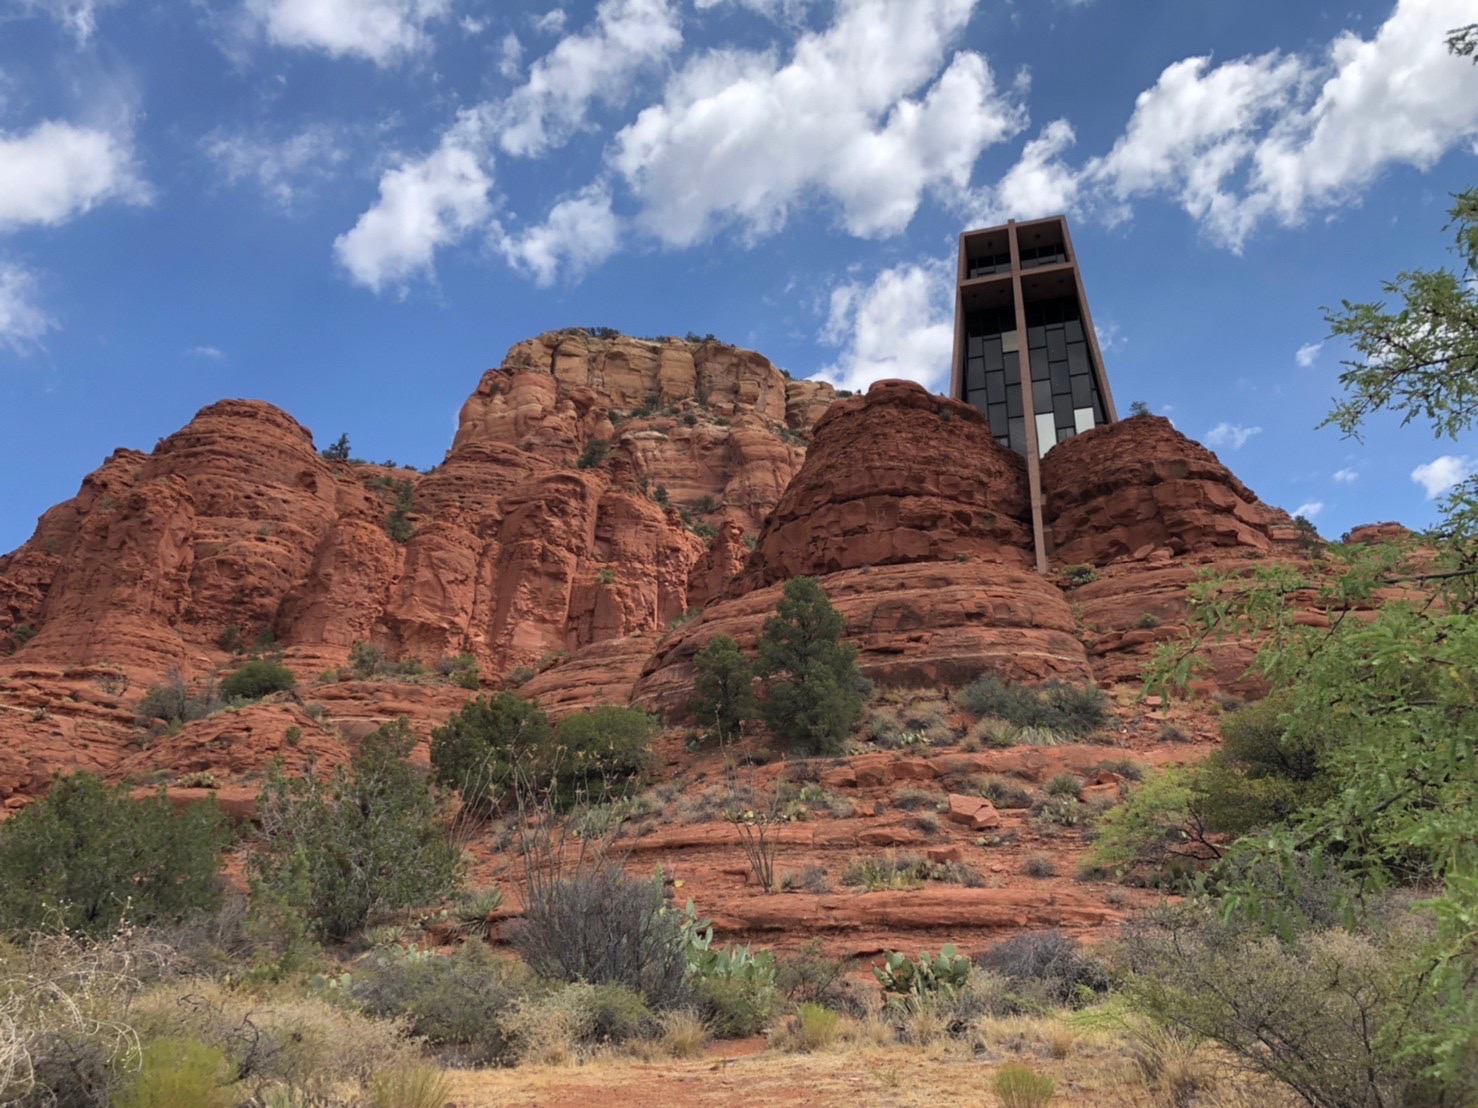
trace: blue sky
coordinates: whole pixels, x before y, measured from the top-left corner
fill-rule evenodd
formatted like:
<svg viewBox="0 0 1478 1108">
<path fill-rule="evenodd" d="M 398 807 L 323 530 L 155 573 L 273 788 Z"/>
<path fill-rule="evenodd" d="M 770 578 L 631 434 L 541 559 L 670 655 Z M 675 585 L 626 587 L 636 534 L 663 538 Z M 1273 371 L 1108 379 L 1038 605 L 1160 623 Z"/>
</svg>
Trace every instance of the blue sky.
<svg viewBox="0 0 1478 1108">
<path fill-rule="evenodd" d="M 0 551 L 12 548 L 117 445 L 147 449 L 218 397 L 260 397 L 288 409 L 326 443 L 347 431 L 357 455 L 426 466 L 442 459 L 460 402 L 514 341 L 562 325 L 605 325 L 639 335 L 708 333 L 761 351 L 797 376 L 823 375 L 848 388 L 899 375 L 939 387 L 947 380 L 954 239 L 964 227 L 1067 210 L 1119 407 L 1139 398 L 1212 447 L 1264 500 L 1311 515 L 1327 535 L 1368 520 L 1432 523 L 1441 486 L 1478 464 L 1478 441 L 1435 441 L 1424 429 L 1377 422 L 1361 445 L 1320 430 L 1343 352 L 1325 339 L 1320 305 L 1378 296 L 1381 280 L 1403 268 L 1449 264 L 1442 230 L 1451 192 L 1478 183 L 1478 67 L 1445 53 L 1443 32 L 1476 17 L 1470 0 L 1408 0 L 1328 5 L 1187 0 L 605 0 L 599 3 L 447 0 L 0 0 L 0 402 L 7 440 L 0 475 Z"/>
</svg>

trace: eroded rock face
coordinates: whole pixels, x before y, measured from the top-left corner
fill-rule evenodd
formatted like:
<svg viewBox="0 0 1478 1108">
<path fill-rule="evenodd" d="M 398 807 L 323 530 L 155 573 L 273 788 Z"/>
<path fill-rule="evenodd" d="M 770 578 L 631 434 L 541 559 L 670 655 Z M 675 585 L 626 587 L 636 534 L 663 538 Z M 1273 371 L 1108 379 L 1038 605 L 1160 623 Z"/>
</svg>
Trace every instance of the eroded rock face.
<svg viewBox="0 0 1478 1108">
<path fill-rule="evenodd" d="M 1217 549 L 1242 549 L 1266 553 L 1297 538 L 1288 514 L 1265 506 L 1205 448 L 1182 435 L 1163 417 L 1140 416 L 1087 432 L 1053 448 L 1042 460 L 1044 522 L 1057 564 L 1103 565 L 1122 557 L 1145 558 L 1158 551 L 1177 556 Z"/>
</svg>

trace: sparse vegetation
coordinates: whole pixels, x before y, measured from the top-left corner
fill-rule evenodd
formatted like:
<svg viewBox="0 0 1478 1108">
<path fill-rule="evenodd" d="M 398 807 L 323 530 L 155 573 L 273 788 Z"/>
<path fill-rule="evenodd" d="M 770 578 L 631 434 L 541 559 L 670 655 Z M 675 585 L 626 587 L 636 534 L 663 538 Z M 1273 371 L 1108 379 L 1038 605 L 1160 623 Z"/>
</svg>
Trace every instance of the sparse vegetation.
<svg viewBox="0 0 1478 1108">
<path fill-rule="evenodd" d="M 1032 729 L 1070 738 L 1081 738 L 1104 726 L 1109 718 L 1107 697 L 1094 685 L 1070 685 L 1052 680 L 1040 686 L 1009 685 L 995 674 L 986 674 L 956 692 L 955 701 L 975 716 L 1002 720 L 1023 729 Z M 1016 741 L 1051 745 L 1038 735 L 1026 735 Z"/>
<path fill-rule="evenodd" d="M 610 444 L 609 440 L 603 439 L 591 439 L 586 444 L 576 463 L 577 467 L 581 469 L 587 469 L 596 468 L 603 464 L 609 454 Z"/>
<path fill-rule="evenodd" d="M 695 657 L 694 712 L 699 722 L 712 727 L 712 735 L 723 742 L 737 737 L 744 722 L 754 717 L 757 706 L 752 690 L 754 671 L 753 663 L 739 648 L 735 640 L 726 634 L 713 637 Z"/>
<path fill-rule="evenodd" d="M 247 662 L 220 681 L 220 695 L 227 700 L 257 700 L 273 693 L 293 689 L 297 680 L 290 670 L 278 663 L 260 659 Z"/>
<path fill-rule="evenodd" d="M 766 622 L 759 648 L 759 671 L 768 683 L 766 698 L 761 706 L 762 718 L 779 739 L 802 752 L 821 753 L 839 750 L 862 714 L 864 683 L 856 667 L 856 647 L 841 641 L 846 625 L 813 578 L 796 576 L 787 582 L 776 615 Z"/>
</svg>

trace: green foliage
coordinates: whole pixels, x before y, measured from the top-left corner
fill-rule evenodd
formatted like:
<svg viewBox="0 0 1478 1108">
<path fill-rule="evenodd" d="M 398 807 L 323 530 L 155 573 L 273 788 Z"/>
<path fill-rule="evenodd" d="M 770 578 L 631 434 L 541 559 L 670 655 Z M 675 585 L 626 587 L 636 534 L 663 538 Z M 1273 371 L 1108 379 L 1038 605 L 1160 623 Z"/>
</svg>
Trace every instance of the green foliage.
<svg viewBox="0 0 1478 1108">
<path fill-rule="evenodd" d="M 56 929 L 96 936 L 112 930 L 123 920 L 144 924 L 174 920 L 220 905 L 221 889 L 217 874 L 228 832 L 213 800 L 191 804 L 177 812 L 163 794 L 132 800 L 124 787 L 109 788 L 91 774 L 77 773 L 56 781 L 45 795 L 0 825 L 0 927 L 7 931 Z"/>
<path fill-rule="evenodd" d="M 443 1108 L 452 1097 L 452 1087 L 449 1077 L 435 1065 L 421 1061 L 411 1061 L 374 1074 L 369 1080 L 366 1090 L 369 1108 Z"/>
<path fill-rule="evenodd" d="M 221 680 L 220 695 L 227 700 L 256 700 L 276 692 L 292 689 L 296 684 L 296 679 L 290 670 L 280 664 L 261 659 L 250 660 Z"/>
<path fill-rule="evenodd" d="M 234 1080 L 234 1068 L 221 1050 L 190 1039 L 163 1038 L 145 1044 L 140 1051 L 138 1068 L 115 1095 L 112 1102 L 113 1108 L 230 1108 L 238 1100 L 227 1087 Z"/>
<path fill-rule="evenodd" d="M 653 493 L 653 498 L 656 503 L 664 507 L 670 506 L 670 495 L 665 485 L 659 484 L 655 489 Z"/>
<path fill-rule="evenodd" d="M 387 485 L 394 493 L 393 504 L 386 517 L 385 526 L 386 532 L 393 541 L 400 544 L 408 543 L 415 531 L 409 517 L 414 505 L 414 483 L 408 478 L 397 480 L 387 478 Z"/>
<path fill-rule="evenodd" d="M 840 1032 L 840 1014 L 814 1002 L 803 1002 L 797 1006 L 795 1017 L 787 1039 L 791 1049 L 802 1052 L 808 1052 L 825 1049 L 836 1041 Z"/>
<path fill-rule="evenodd" d="M 577 467 L 581 469 L 596 468 L 604 462 L 610 450 L 610 441 L 605 439 L 591 439 L 586 444 L 576 463 Z"/>
<path fill-rule="evenodd" d="M 969 958 L 958 954 L 953 944 L 944 944 L 936 956 L 922 951 L 916 962 L 897 952 L 885 952 L 883 966 L 873 966 L 873 973 L 881 985 L 886 1004 L 912 1009 L 940 994 L 949 994 L 964 987 L 970 975 L 971 965 Z"/>
<path fill-rule="evenodd" d="M 1043 1108 L 1051 1102 L 1055 1091 L 1055 1084 L 1048 1076 L 1038 1074 L 1025 1064 L 1013 1062 L 1002 1066 L 995 1074 L 992 1084 L 993 1090 L 1004 1108 Z"/>
<path fill-rule="evenodd" d="M 422 774 L 408 759 L 416 740 L 406 721 L 400 718 L 364 738 L 347 772 L 341 768 L 325 779 L 310 772 L 301 779 L 288 778 L 278 766 L 270 776 L 258 804 L 262 835 L 248 865 L 263 887 L 282 896 L 305 915 L 324 939 L 342 939 L 364 926 L 377 913 L 427 904 L 452 892 L 461 881 L 461 852 L 448 836 L 441 805 Z"/>
<path fill-rule="evenodd" d="M 1130 403 L 1129 411 L 1131 418 L 1150 415 L 1151 413 L 1147 404 L 1141 400 L 1136 400 Z"/>
<path fill-rule="evenodd" d="M 1067 567 L 1062 571 L 1062 575 L 1068 587 L 1078 587 L 1098 580 L 1096 571 L 1091 565 L 1083 564 L 1075 564 Z"/>
<path fill-rule="evenodd" d="M 475 657 L 470 653 L 465 652 L 456 656 L 441 658 L 436 664 L 437 672 L 449 678 L 452 684 L 458 687 L 474 691 L 480 688 L 480 678 L 478 666 Z"/>
<path fill-rule="evenodd" d="M 596 575 L 596 584 L 607 586 L 614 584 L 616 579 L 614 570 L 608 567 L 598 571 Z"/>
<path fill-rule="evenodd" d="M 11 638 L 17 646 L 22 645 L 34 637 L 37 633 L 35 628 L 28 624 L 22 623 L 13 626 L 10 631 Z"/>
<path fill-rule="evenodd" d="M 325 460 L 336 461 L 348 461 L 350 457 L 350 441 L 347 433 L 342 433 L 335 442 L 321 451 L 321 455 Z"/>
<path fill-rule="evenodd" d="M 976 716 L 1004 720 L 1018 727 L 1038 729 L 1069 737 L 1081 737 L 1101 728 L 1109 719 L 1108 698 L 1094 685 L 1071 685 L 1052 680 L 1040 686 L 1007 685 L 997 674 L 987 673 L 955 693 L 956 702 Z"/>
<path fill-rule="evenodd" d="M 136 712 L 142 720 L 160 720 L 174 726 L 206 718 L 223 707 L 214 684 L 210 682 L 198 696 L 192 693 L 178 670 L 170 669 L 164 684 L 150 688 L 140 702 Z"/>
<path fill-rule="evenodd" d="M 726 634 L 713 637 L 695 657 L 694 710 L 698 721 L 712 726 L 713 734 L 721 741 L 737 738 L 744 721 L 754 718 L 758 708 L 752 690 L 754 667 L 750 659 L 742 652 L 733 638 Z"/>
<path fill-rule="evenodd" d="M 766 622 L 759 645 L 759 673 L 768 680 L 768 695 L 761 708 L 762 717 L 776 736 L 798 750 L 813 753 L 827 753 L 839 750 L 863 714 L 863 682 L 856 666 L 856 646 L 841 641 L 846 624 L 814 579 L 802 576 L 787 581 L 776 615 Z"/>
<path fill-rule="evenodd" d="M 1072 940 L 1059 930 L 1022 933 L 993 947 L 979 960 L 982 966 L 1009 984 L 1011 990 L 1010 1005 L 1018 1010 L 1044 1011 L 1065 1006 L 1081 1007 L 1092 1002 L 1110 986 L 1108 968 L 1091 956 L 1083 953 Z"/>
<path fill-rule="evenodd" d="M 773 1018 L 778 1000 L 776 959 L 770 952 L 752 953 L 750 947 L 736 945 L 720 950 L 706 948 L 694 955 L 689 954 L 689 970 L 702 1014 L 715 1035 L 720 1038 L 742 1038 L 758 1034 Z"/>
</svg>

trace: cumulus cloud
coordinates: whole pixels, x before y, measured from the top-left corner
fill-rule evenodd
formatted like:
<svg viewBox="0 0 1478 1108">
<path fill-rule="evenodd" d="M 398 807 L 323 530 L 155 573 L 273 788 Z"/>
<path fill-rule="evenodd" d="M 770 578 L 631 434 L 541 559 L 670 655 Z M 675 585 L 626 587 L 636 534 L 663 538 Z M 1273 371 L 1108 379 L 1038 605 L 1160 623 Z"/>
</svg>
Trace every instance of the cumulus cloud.
<svg viewBox="0 0 1478 1108">
<path fill-rule="evenodd" d="M 982 223 L 998 223 L 1010 219 L 1032 219 L 1060 213 L 1073 213 L 1079 206 L 1080 176 L 1061 157 L 1077 141 L 1074 129 L 1065 119 L 1059 119 L 1049 124 L 1039 135 L 1026 144 L 1018 160 L 995 185 L 983 190 L 975 202 L 978 210 L 975 219 Z"/>
<path fill-rule="evenodd" d="M 1343 468 L 1333 473 L 1332 478 L 1337 482 L 1348 484 L 1353 483 L 1358 479 L 1358 471 L 1352 468 Z"/>
<path fill-rule="evenodd" d="M 1411 480 L 1423 487 L 1428 500 L 1436 498 L 1478 472 L 1478 465 L 1467 456 L 1443 455 L 1430 462 L 1417 466 L 1410 474 Z"/>
<path fill-rule="evenodd" d="M 1400 0 L 1392 14 L 1368 41 L 1349 31 L 1337 36 L 1320 59 L 1274 52 L 1213 65 L 1209 57 L 1186 58 L 1167 66 L 1153 87 L 1140 94 L 1125 131 L 1107 155 L 1088 161 L 1081 175 L 1117 216 L 1127 216 L 1131 199 L 1152 194 L 1171 195 L 1215 239 L 1236 250 L 1264 220 L 1294 226 L 1311 214 L 1349 201 L 1355 192 L 1394 164 L 1429 168 L 1448 150 L 1478 135 L 1478 67 L 1447 52 L 1444 31 L 1464 21 L 1468 0 Z"/>
<path fill-rule="evenodd" d="M 56 326 L 55 321 L 40 305 L 34 276 L 16 263 L 0 260 L 0 344 L 19 354 L 25 354 L 38 345 L 45 334 Z"/>
<path fill-rule="evenodd" d="M 701 11 L 715 8 L 736 7 L 747 9 L 770 18 L 793 22 L 804 16 L 815 0 L 695 0 L 695 7 Z"/>
<path fill-rule="evenodd" d="M 509 155 L 535 157 L 562 143 L 584 125 L 591 104 L 596 100 L 617 101 L 629 93 L 632 77 L 660 61 L 681 45 L 679 13 L 673 0 L 601 0 L 591 27 L 565 38 L 531 66 L 525 84 L 514 91 L 498 109 L 495 122 L 500 147 Z"/>
<path fill-rule="evenodd" d="M 208 360 L 217 361 L 224 359 L 224 353 L 218 348 L 212 345 L 201 345 L 190 348 L 185 352 L 189 356 L 203 358 Z"/>
<path fill-rule="evenodd" d="M 1302 503 L 1293 511 L 1292 515 L 1310 520 L 1316 519 L 1323 511 L 1325 507 L 1324 502 L 1315 500 Z"/>
<path fill-rule="evenodd" d="M 501 75 L 510 80 L 518 77 L 522 71 L 523 45 L 516 34 L 509 32 L 501 41 L 498 68 Z"/>
<path fill-rule="evenodd" d="M 801 34 L 785 59 L 772 52 L 713 50 L 691 58 L 669 82 L 661 102 L 650 106 L 616 136 L 613 163 L 642 205 L 642 225 L 671 245 L 687 246 L 708 236 L 723 222 L 737 223 L 753 236 L 776 232 L 796 204 L 819 195 L 835 204 L 846 231 L 861 236 L 892 235 L 908 224 L 929 187 L 964 190 L 980 151 L 1020 130 L 1024 113 L 996 87 L 989 64 L 979 54 L 947 52 L 968 21 L 974 0 L 844 0 L 831 27 Z"/>
<path fill-rule="evenodd" d="M 10 0 L 11 6 L 21 14 L 48 16 L 68 31 L 81 46 L 90 41 L 97 29 L 98 12 L 106 8 L 116 6 L 121 0 Z"/>
<path fill-rule="evenodd" d="M 148 201 L 150 192 L 136 172 L 130 135 L 48 120 L 19 136 L 0 132 L 0 231 L 30 224 L 57 226 L 110 199 L 139 205 Z"/>
<path fill-rule="evenodd" d="M 475 112 L 468 112 L 444 135 L 436 151 L 422 159 L 408 159 L 382 174 L 377 202 L 360 216 L 354 227 L 334 240 L 335 256 L 354 281 L 378 292 L 388 287 L 401 287 L 411 278 L 432 269 L 436 249 L 455 242 L 488 221 L 493 207 L 488 194 L 493 182 L 479 153 L 482 122 Z"/>
<path fill-rule="evenodd" d="M 1208 431 L 1203 437 L 1205 444 L 1217 448 L 1229 448 L 1233 450 L 1240 450 L 1250 438 L 1263 430 L 1260 426 L 1247 427 L 1223 421 Z"/>
<path fill-rule="evenodd" d="M 497 237 L 497 248 L 514 267 L 532 276 L 536 284 L 546 288 L 562 278 L 573 281 L 614 254 L 620 244 L 621 222 L 613 212 L 609 189 L 602 184 L 595 184 L 555 204 L 543 223 L 515 235 L 503 234 Z"/>
<path fill-rule="evenodd" d="M 821 337 L 825 342 L 843 350 L 837 360 L 818 374 L 841 388 L 863 391 L 876 380 L 895 378 L 912 379 L 937 392 L 947 388 L 953 340 L 953 263 L 931 262 L 906 263 L 885 270 L 869 282 L 850 282 L 837 287 L 831 294 L 827 321 Z"/>
<path fill-rule="evenodd" d="M 202 149 L 230 184 L 252 181 L 275 203 L 288 209 L 307 191 L 331 178 L 347 157 L 345 137 L 339 129 L 323 124 L 314 124 L 284 138 L 273 138 L 261 133 L 213 131 L 202 140 Z"/>
<path fill-rule="evenodd" d="M 567 22 L 567 14 L 563 9 L 555 8 L 532 19 L 532 25 L 536 31 L 545 34 L 559 34 L 563 32 Z"/>
<path fill-rule="evenodd" d="M 1295 354 L 1295 361 L 1300 368 L 1311 368 L 1323 347 L 1323 342 L 1310 342 L 1300 346 Z"/>
<path fill-rule="evenodd" d="M 269 41 L 277 45 L 318 50 L 334 57 L 346 56 L 363 58 L 385 67 L 428 47 L 427 24 L 450 13 L 450 0 L 245 0 L 245 11 L 249 21 L 263 32 Z"/>
</svg>

